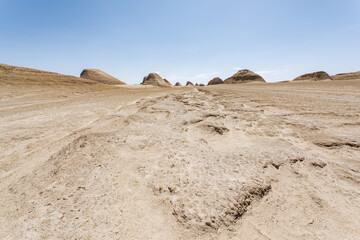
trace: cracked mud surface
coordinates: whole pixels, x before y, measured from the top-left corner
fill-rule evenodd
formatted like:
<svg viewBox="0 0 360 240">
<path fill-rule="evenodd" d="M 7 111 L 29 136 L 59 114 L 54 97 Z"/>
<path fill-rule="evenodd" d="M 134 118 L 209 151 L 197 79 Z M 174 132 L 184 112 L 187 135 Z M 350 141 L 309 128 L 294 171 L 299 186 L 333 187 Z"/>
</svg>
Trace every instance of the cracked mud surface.
<svg viewBox="0 0 360 240">
<path fill-rule="evenodd" d="M 73 126 L 68 126 L 62 140 L 51 144 L 49 140 L 54 140 L 59 137 L 53 131 L 60 126 L 50 125 L 51 134 L 39 127 L 29 128 L 14 128 L 13 132 L 2 135 L 2 156 L 8 161 L 1 161 L 2 179 L 0 205 L 2 211 L 0 237 L 6 239 L 250 239 L 357 239 L 360 233 L 360 154 L 359 143 L 360 85 L 356 82 L 347 82 L 353 86 L 344 86 L 340 83 L 307 83 L 260 85 L 222 86 L 199 88 L 182 88 L 176 91 L 163 90 L 151 95 L 141 95 L 125 101 L 120 106 L 115 91 L 107 97 L 88 96 L 90 100 L 80 110 L 71 105 L 59 108 L 78 122 L 84 118 L 84 108 L 88 112 L 86 124 L 78 124 L 76 132 Z M 11 116 L 4 111 L 2 117 L 9 128 L 14 120 L 19 125 L 32 111 L 20 112 Z M 90 117 L 91 99 L 98 100 L 99 114 Z M 44 139 L 31 140 L 31 133 L 41 131 Z M 34 124 L 50 114 L 50 108 L 30 123 Z M 30 161 L 37 162 L 29 171 L 22 171 Z M 36 143 L 44 144 L 39 149 L 31 148 Z M 11 147 L 6 147 L 5 143 L 11 136 Z"/>
</svg>

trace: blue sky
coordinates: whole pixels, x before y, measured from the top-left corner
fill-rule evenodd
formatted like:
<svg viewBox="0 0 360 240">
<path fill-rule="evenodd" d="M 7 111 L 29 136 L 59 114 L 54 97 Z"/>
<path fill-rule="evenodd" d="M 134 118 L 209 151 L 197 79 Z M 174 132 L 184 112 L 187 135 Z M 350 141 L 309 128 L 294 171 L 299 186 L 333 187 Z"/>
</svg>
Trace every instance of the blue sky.
<svg viewBox="0 0 360 240">
<path fill-rule="evenodd" d="M 34 68 L 78 76 L 84 68 L 98 68 L 130 84 L 140 83 L 144 75 L 150 72 L 158 72 L 173 83 L 179 81 L 183 83 L 188 80 L 200 83 L 206 83 L 215 76 L 223 78 L 229 77 L 239 69 L 246 68 L 258 72 L 269 82 L 292 79 L 304 73 L 323 70 L 332 75 L 341 72 L 360 71 L 360 0 L 251 0 L 246 1 L 224 0 L 131 0 L 125 1 L 101 0 L 0 0 L 0 63 Z"/>
</svg>

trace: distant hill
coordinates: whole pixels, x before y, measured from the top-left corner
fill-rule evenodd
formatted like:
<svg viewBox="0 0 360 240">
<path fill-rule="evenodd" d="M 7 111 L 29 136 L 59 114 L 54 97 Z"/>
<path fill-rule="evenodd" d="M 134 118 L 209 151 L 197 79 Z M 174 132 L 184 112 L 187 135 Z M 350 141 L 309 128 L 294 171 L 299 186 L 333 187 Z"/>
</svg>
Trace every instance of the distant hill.
<svg viewBox="0 0 360 240">
<path fill-rule="evenodd" d="M 80 77 L 100 82 L 105 84 L 116 85 L 125 85 L 125 83 L 110 75 L 100 70 L 96 69 L 84 69 L 81 74 Z"/>
<path fill-rule="evenodd" d="M 223 84 L 223 80 L 221 78 L 217 77 L 214 78 L 208 82 L 208 85 L 212 85 Z"/>
<path fill-rule="evenodd" d="M 343 73 L 342 73 L 331 76 L 333 79 L 334 80 L 360 80 L 360 71 L 357 72 Z"/>
<path fill-rule="evenodd" d="M 164 87 L 168 87 L 172 86 L 170 82 L 165 79 L 164 79 L 156 73 L 151 73 L 149 74 L 143 78 L 143 82 L 140 84 L 145 85 L 150 85 Z"/>
<path fill-rule="evenodd" d="M 266 81 L 259 75 L 247 69 L 242 69 L 244 70 L 240 70 L 232 76 L 224 80 L 223 84 L 233 84 L 249 82 L 255 81 L 264 82 Z"/>
<path fill-rule="evenodd" d="M 22 67 L 13 66 L 4 64 L 0 64 L 0 83 L 8 83 L 14 85 L 36 85 L 53 86 L 67 84 L 97 84 L 98 82 L 91 80 L 68 75 L 64 75 L 52 72 L 45 71 L 28 68 Z"/>
<path fill-rule="evenodd" d="M 332 80 L 332 78 L 326 72 L 322 71 L 317 71 L 319 72 L 308 73 L 300 76 L 294 79 L 293 81 L 313 81 L 328 80 Z"/>
</svg>

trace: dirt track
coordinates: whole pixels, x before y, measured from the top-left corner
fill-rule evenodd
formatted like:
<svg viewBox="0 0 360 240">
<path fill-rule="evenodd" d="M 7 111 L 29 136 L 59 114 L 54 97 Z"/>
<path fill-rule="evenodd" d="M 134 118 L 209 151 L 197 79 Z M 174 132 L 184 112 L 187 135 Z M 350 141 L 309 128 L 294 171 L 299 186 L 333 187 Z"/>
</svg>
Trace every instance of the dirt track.
<svg viewBox="0 0 360 240">
<path fill-rule="evenodd" d="M 358 239 L 360 234 L 360 81 L 227 85 L 199 88 L 186 87 L 180 88 L 105 87 L 98 85 L 55 88 L 35 85 L 20 91 L 19 87 L 7 82 L 2 84 L 0 111 L 1 146 L 0 177 L 0 238 L 9 239 L 246 239 Z"/>
</svg>

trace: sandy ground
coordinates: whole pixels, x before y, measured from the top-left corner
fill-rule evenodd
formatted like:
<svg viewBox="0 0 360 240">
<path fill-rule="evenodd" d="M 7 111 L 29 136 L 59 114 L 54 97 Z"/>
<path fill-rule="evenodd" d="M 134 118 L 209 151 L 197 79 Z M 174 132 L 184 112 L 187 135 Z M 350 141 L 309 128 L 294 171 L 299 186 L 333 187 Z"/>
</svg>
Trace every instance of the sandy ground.
<svg viewBox="0 0 360 240">
<path fill-rule="evenodd" d="M 65 83 L 44 85 L 19 79 L 10 82 L 11 75 L 7 75 L 0 82 L 0 239 L 360 239 L 360 81 L 347 81 L 264 84 L 223 85 L 198 88 L 115 87 L 88 83 Z"/>
</svg>

